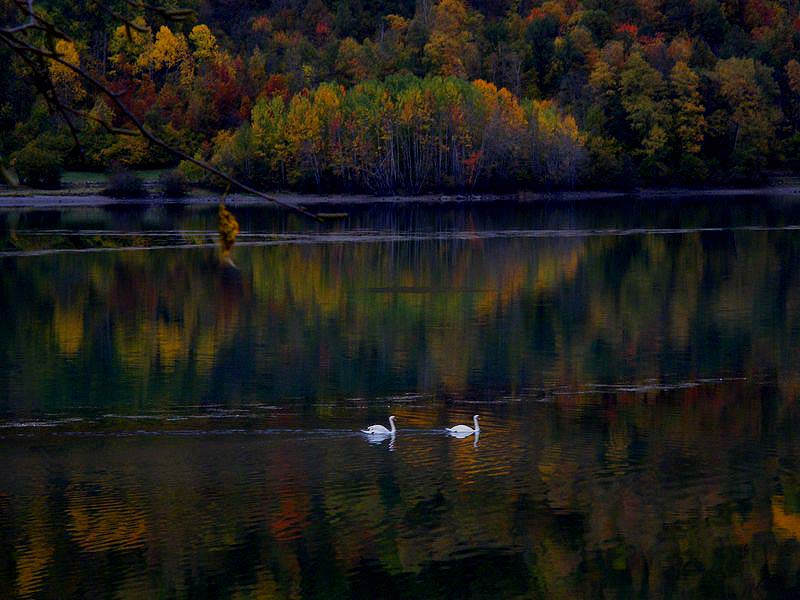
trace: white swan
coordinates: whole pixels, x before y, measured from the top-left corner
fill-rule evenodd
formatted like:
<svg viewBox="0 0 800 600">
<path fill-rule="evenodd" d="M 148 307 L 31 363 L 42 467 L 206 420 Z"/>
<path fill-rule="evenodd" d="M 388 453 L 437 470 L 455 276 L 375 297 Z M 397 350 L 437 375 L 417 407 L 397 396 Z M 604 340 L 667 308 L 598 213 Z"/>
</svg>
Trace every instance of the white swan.
<svg viewBox="0 0 800 600">
<path fill-rule="evenodd" d="M 478 435 L 480 431 L 478 420 L 479 420 L 479 415 L 473 415 L 474 428 L 470 427 L 466 425 L 457 425 L 453 427 L 449 428 L 445 428 L 449 433 L 457 436 L 474 434 Z"/>
<path fill-rule="evenodd" d="M 363 433 L 373 435 L 390 435 L 394 436 L 396 432 L 395 423 L 394 424 L 395 416 L 389 416 L 389 422 L 392 429 L 388 429 L 382 425 L 372 425 L 361 431 Z"/>
</svg>

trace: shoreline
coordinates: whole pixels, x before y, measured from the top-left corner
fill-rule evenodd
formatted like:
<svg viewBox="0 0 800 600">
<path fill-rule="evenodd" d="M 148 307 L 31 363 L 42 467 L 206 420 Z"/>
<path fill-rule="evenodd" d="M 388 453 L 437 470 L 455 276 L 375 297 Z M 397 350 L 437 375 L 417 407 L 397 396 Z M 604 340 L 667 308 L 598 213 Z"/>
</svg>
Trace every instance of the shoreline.
<svg viewBox="0 0 800 600">
<path fill-rule="evenodd" d="M 681 188 L 645 188 L 628 191 L 602 191 L 522 192 L 502 194 L 443 194 L 376 196 L 365 194 L 308 194 L 276 193 L 271 195 L 288 206 L 359 206 L 383 204 L 403 205 L 410 204 L 456 204 L 502 202 L 534 203 L 555 201 L 574 202 L 626 199 L 631 200 L 649 198 L 664 200 L 686 198 L 743 197 L 765 197 L 800 198 L 800 183 L 788 185 L 773 185 L 745 188 L 711 188 L 703 189 Z M 99 194 L 96 190 L 76 189 L 54 191 L 36 190 L 0 190 L 0 209 L 25 208 L 94 207 L 121 205 L 171 205 L 204 206 L 217 205 L 221 195 L 205 190 L 195 190 L 181 198 L 168 198 L 156 196 L 137 198 L 115 198 Z M 224 202 L 230 206 L 276 206 L 257 196 L 246 194 L 229 194 Z"/>
</svg>

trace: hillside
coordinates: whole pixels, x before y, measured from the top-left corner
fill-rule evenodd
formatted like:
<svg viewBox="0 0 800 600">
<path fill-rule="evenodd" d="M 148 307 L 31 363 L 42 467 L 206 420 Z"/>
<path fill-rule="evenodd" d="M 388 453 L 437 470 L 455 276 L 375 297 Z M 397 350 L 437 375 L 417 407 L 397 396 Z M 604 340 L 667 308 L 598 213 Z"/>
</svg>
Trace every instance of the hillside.
<svg viewBox="0 0 800 600">
<path fill-rule="evenodd" d="M 37 10 L 49 10 L 72 39 L 55 44 L 61 56 L 82 66 L 121 93 L 133 112 L 161 137 L 247 181 L 268 189 L 421 193 L 434 190 L 495 190 L 680 184 L 699 185 L 759 182 L 768 168 L 796 172 L 800 166 L 800 5 L 796 0 L 694 1 L 659 0 L 518 2 L 316 0 L 268 2 L 223 0 L 180 2 L 197 13 L 186 23 L 163 22 L 152 12 L 133 13 L 125 1 L 110 2 L 106 12 L 90 8 L 90 3 L 63 1 L 37 2 Z M 52 63 L 50 76 L 60 97 L 87 113 L 79 122 L 78 147 L 60 115 L 53 115 L 42 98 L 34 101 L 25 66 L 0 45 L 0 60 L 14 65 L 0 74 L 0 152 L 30 185 L 54 184 L 61 167 L 104 170 L 120 166 L 133 169 L 173 166 L 173 159 L 141 138 L 115 135 L 102 125 L 121 122 L 108 103 L 88 90 L 69 69 Z M 7 25 L 20 19 L 12 2 L 4 0 L 0 14 Z M 185 175 L 197 183 L 215 183 L 185 164 Z M 114 12 L 136 19 L 136 28 L 121 25 Z"/>
</svg>

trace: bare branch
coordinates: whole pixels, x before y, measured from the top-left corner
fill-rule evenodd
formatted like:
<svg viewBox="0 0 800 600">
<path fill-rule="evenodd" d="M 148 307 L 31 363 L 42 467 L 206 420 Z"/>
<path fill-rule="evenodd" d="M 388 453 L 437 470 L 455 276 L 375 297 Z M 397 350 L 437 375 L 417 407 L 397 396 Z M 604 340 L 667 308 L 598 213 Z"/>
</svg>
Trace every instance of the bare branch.
<svg viewBox="0 0 800 600">
<path fill-rule="evenodd" d="M 33 7 L 33 0 L 26 0 L 22 2 L 18 0 L 16 3 L 20 8 L 23 13 L 28 15 L 28 19 L 25 23 L 9 28 L 0 28 L 0 31 L 6 32 L 11 34 L 21 32 L 36 26 L 36 22 Z"/>
</svg>

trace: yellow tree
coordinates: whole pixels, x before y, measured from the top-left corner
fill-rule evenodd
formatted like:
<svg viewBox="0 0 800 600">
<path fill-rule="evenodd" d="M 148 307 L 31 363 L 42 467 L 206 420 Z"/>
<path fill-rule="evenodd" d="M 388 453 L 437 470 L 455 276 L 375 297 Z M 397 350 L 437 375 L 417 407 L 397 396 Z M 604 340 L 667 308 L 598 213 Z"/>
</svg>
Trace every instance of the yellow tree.
<svg viewBox="0 0 800 600">
<path fill-rule="evenodd" d="M 530 168 L 535 179 L 546 185 L 574 187 L 578 180 L 581 169 L 586 159 L 585 136 L 580 132 L 573 115 L 562 116 L 553 101 L 549 100 L 531 101 L 526 107 L 528 115 L 528 136 Z"/>
<path fill-rule="evenodd" d="M 699 89 L 699 76 L 683 61 L 678 61 L 670 73 L 670 83 L 673 97 L 672 101 L 675 114 L 675 128 L 674 132 L 681 152 L 692 154 L 699 154 L 705 136 L 706 122 L 704 115 L 705 109 Z"/>
<path fill-rule="evenodd" d="M 475 67 L 479 59 L 478 47 L 471 29 L 476 17 L 472 15 L 461 0 L 442 0 L 433 8 L 433 27 L 428 41 L 424 48 L 424 56 L 434 72 L 446 76 L 455 76 L 466 78 Z"/>
<path fill-rule="evenodd" d="M 51 60 L 49 66 L 51 80 L 54 86 L 64 101 L 70 103 L 82 100 L 87 95 L 83 88 L 79 75 L 68 67 Z M 57 40 L 55 48 L 56 53 L 60 56 L 62 60 L 76 66 L 80 66 L 80 57 L 76 48 L 73 42 L 65 40 Z"/>
<path fill-rule="evenodd" d="M 718 62 L 710 75 L 712 80 L 717 86 L 717 92 L 724 106 L 715 120 L 720 123 L 722 128 L 718 133 L 729 136 L 731 143 L 731 159 L 735 170 L 744 175 L 751 177 L 764 167 L 775 137 L 775 127 L 780 118 L 780 111 L 771 101 L 774 83 L 771 72 L 765 65 L 750 58 L 730 58 Z"/>
<path fill-rule="evenodd" d="M 269 99 L 263 98 L 256 103 L 251 112 L 251 121 L 253 134 L 257 151 L 257 156 L 266 162 L 271 170 L 278 171 L 280 180 L 285 181 L 286 165 L 288 158 L 288 145 L 285 138 L 286 126 L 286 106 L 284 100 L 279 94 Z"/>
<path fill-rule="evenodd" d="M 698 180 L 707 176 L 708 170 L 700 155 L 707 128 L 703 99 L 700 93 L 700 78 L 685 61 L 679 60 L 670 73 L 669 84 L 672 97 L 672 106 L 674 122 L 672 133 L 678 166 L 677 175 L 688 180 Z"/>
<path fill-rule="evenodd" d="M 327 167 L 337 172 L 341 170 L 343 159 L 341 151 L 341 137 L 342 121 L 341 104 L 345 89 L 337 84 L 329 83 L 320 85 L 314 93 L 313 98 L 313 110 L 320 123 L 319 134 L 319 147 L 322 155 L 321 159 Z"/>
<path fill-rule="evenodd" d="M 285 127 L 285 134 L 293 160 L 293 168 L 289 174 L 290 181 L 299 179 L 304 169 L 309 169 L 313 173 L 316 183 L 320 184 L 320 177 L 321 121 L 319 115 L 306 93 L 294 95 L 289 104 Z"/>
<path fill-rule="evenodd" d="M 132 22 L 136 28 L 125 25 L 118 26 L 114 31 L 109 42 L 110 62 L 118 69 L 130 69 L 133 73 L 137 73 L 149 67 L 150 55 L 152 48 L 152 34 L 145 20 L 141 17 L 137 17 Z"/>
<path fill-rule="evenodd" d="M 192 74 L 191 56 L 186 38 L 181 34 L 174 34 L 167 26 L 161 26 L 156 35 L 155 42 L 150 52 L 150 62 L 155 70 L 161 70 L 172 71 L 177 69 L 180 74 L 182 83 L 190 83 Z"/>
<path fill-rule="evenodd" d="M 207 62 L 212 60 L 215 56 L 218 50 L 218 46 L 216 38 L 211 31 L 208 26 L 204 24 L 194 26 L 189 35 L 189 40 L 193 48 L 193 55 L 196 60 L 200 62 Z"/>
<path fill-rule="evenodd" d="M 481 167 L 491 173 L 499 168 L 508 172 L 503 175 L 511 175 L 514 157 L 520 154 L 524 132 L 527 126 L 527 121 L 523 110 L 515 96 L 505 88 L 498 89 L 494 84 L 481 80 L 475 80 L 471 86 L 478 92 L 483 115 L 483 125 L 474 132 L 479 142 L 474 166 L 470 171 L 469 184 L 474 185 L 481 173 Z"/>
<path fill-rule="evenodd" d="M 702 180 L 708 176 L 707 166 L 701 155 L 702 147 L 708 127 L 702 96 L 699 90 L 700 78 L 683 60 L 679 60 L 671 71 L 669 79 L 673 125 L 670 135 L 676 160 L 672 170 L 674 174 L 686 180 L 693 181 Z"/>
</svg>

